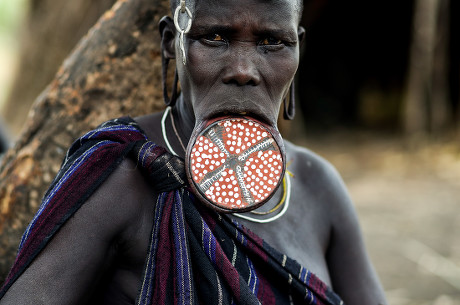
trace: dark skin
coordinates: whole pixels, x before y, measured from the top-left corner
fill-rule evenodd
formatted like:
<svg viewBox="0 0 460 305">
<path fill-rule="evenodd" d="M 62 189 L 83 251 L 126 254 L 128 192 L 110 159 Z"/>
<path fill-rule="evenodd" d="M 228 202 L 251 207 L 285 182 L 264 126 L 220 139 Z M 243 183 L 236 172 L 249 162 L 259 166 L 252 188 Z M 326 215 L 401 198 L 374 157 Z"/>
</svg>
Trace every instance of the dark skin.
<svg viewBox="0 0 460 305">
<path fill-rule="evenodd" d="M 196 3 L 193 26 L 186 39 L 187 65 L 183 66 L 180 54 L 176 62 L 181 83 L 182 93 L 173 112 L 183 142 L 187 143 L 195 125 L 204 120 L 227 113 L 246 114 L 275 127 L 281 102 L 286 95 L 298 65 L 300 44 L 304 31 L 298 27 L 298 14 L 290 0 L 271 1 L 251 0 L 201 0 Z M 132 161 L 126 159 L 121 165 L 70 220 L 63 227 L 44 250 L 5 295 L 0 304 L 133 304 L 140 284 L 152 223 L 152 217 L 157 195 L 147 183 Z M 355 211 L 341 179 L 333 167 L 324 160 L 308 150 L 286 143 L 287 159 L 292 162 L 288 168 L 293 174 L 291 204 L 286 214 L 274 222 L 262 224 L 237 219 L 282 252 L 295 259 L 315 273 L 341 296 L 346 304 L 386 304 L 384 294 L 365 251 Z M 175 28 L 170 18 L 163 18 L 160 25 L 163 54 L 174 59 L 180 51 Z M 160 123 L 162 112 L 136 118 L 151 140 L 160 145 L 165 146 Z M 174 150 L 184 157 L 184 152 L 172 129 L 171 120 L 166 120 L 168 136 Z M 274 206 L 282 195 L 280 189 L 266 206 Z"/>
</svg>

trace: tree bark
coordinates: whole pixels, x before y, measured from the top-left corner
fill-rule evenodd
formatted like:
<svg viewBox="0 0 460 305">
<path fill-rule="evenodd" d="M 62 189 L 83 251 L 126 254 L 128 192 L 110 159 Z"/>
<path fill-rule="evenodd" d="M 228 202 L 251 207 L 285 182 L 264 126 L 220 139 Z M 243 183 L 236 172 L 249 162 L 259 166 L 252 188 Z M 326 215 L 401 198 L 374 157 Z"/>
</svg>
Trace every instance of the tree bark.
<svg viewBox="0 0 460 305">
<path fill-rule="evenodd" d="M 19 67 L 8 98 L 2 110 L 10 131 L 17 136 L 23 126 L 30 108 L 37 95 L 42 91 L 53 78 L 62 62 L 76 44 L 87 32 L 90 27 L 97 21 L 100 16 L 114 4 L 116 0 L 85 0 L 65 1 L 43 0 L 28 0 L 28 14 L 20 35 L 20 44 Z"/>
<path fill-rule="evenodd" d="M 110 118 L 126 115 L 134 116 L 159 110 L 163 107 L 161 81 L 160 39 L 157 27 L 160 18 L 169 12 L 169 0 L 120 0 L 100 18 L 98 22 L 80 42 L 61 67 L 53 81 L 35 101 L 26 123 L 26 127 L 16 144 L 5 156 L 0 167 L 0 281 L 3 281 L 15 255 L 21 234 L 37 209 L 45 191 L 58 170 L 67 149 L 75 138 Z"/>
</svg>

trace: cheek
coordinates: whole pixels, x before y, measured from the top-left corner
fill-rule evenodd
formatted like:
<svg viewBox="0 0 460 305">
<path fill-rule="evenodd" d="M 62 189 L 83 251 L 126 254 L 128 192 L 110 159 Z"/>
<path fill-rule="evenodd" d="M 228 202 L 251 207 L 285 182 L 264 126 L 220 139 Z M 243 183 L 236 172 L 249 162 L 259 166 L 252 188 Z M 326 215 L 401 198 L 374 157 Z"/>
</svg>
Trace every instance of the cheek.
<svg viewBox="0 0 460 305">
<path fill-rule="evenodd" d="M 204 86 L 210 85 L 210 81 L 212 80 L 216 81 L 221 67 L 222 63 L 214 50 L 211 53 L 208 49 L 210 48 L 205 48 L 197 42 L 192 42 L 189 47 L 187 67 L 188 73 L 191 78 L 192 82 L 197 86 Z"/>
<path fill-rule="evenodd" d="M 207 83 L 207 79 L 212 72 L 213 71 L 209 68 L 213 66 L 207 59 L 206 53 L 197 46 L 197 42 L 189 42 L 186 48 L 186 57 L 187 61 L 185 67 L 182 63 L 182 53 L 177 42 L 176 47 L 176 54 L 180 54 L 177 58 L 178 70 L 181 83 L 182 89 L 188 92 L 193 93 L 193 91 L 196 91 L 196 86 L 200 87 L 204 84 Z"/>
<path fill-rule="evenodd" d="M 271 58 L 267 64 L 268 67 L 270 67 L 270 72 L 268 77 L 266 77 L 270 87 L 272 88 L 272 92 L 279 96 L 280 95 L 284 96 L 287 92 L 291 83 L 293 80 L 297 70 L 299 61 L 297 51 L 293 54 L 284 54 L 287 56 L 276 56 L 276 58 Z"/>
<path fill-rule="evenodd" d="M 296 50 L 292 50 L 280 58 L 278 58 L 276 71 L 280 76 L 280 78 L 284 78 L 288 80 L 292 80 L 297 70 L 299 63 L 299 56 L 297 48 Z"/>
</svg>

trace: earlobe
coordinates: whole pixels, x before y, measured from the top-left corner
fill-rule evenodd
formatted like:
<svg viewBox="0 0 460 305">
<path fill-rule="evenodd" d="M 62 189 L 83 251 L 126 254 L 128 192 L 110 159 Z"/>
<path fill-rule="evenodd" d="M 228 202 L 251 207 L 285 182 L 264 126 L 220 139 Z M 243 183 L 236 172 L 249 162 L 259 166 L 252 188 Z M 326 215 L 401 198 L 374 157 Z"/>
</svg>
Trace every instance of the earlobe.
<svg viewBox="0 0 460 305">
<path fill-rule="evenodd" d="M 299 46 L 303 43 L 305 36 L 305 29 L 301 26 L 299 26 L 298 29 L 298 36 Z"/>
<path fill-rule="evenodd" d="M 173 20 L 168 16 L 164 16 L 159 23 L 159 30 L 161 37 L 161 46 L 162 52 L 164 57 L 170 59 L 175 59 L 175 39 L 176 31 Z"/>
</svg>

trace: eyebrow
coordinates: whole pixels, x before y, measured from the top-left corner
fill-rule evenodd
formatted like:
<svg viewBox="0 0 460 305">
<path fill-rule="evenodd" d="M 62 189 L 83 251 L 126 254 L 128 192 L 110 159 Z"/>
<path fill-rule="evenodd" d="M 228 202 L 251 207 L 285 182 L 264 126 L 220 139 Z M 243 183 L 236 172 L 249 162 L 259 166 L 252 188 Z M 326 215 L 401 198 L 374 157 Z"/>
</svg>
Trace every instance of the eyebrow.
<svg viewBox="0 0 460 305">
<path fill-rule="evenodd" d="M 271 35 L 276 37 L 280 37 L 287 38 L 293 40 L 297 40 L 297 36 L 295 32 L 290 30 L 280 29 L 271 29 L 270 28 L 259 31 L 254 32 L 259 36 L 266 36 Z"/>
<path fill-rule="evenodd" d="M 190 32 L 203 33 L 212 33 L 210 32 L 221 33 L 230 34 L 237 31 L 233 28 L 231 26 L 219 25 L 200 25 L 198 22 L 198 25 L 192 26 L 192 31 Z"/>
<path fill-rule="evenodd" d="M 192 30 L 193 34 L 211 33 L 220 33 L 230 35 L 238 31 L 234 27 L 218 24 L 208 25 L 204 24 L 200 25 L 199 22 Z M 297 36 L 295 32 L 291 30 L 288 30 L 276 28 L 271 28 L 267 27 L 267 28 L 259 30 L 254 31 L 254 34 L 258 36 L 266 36 L 285 37 L 292 40 L 297 40 Z"/>
</svg>

